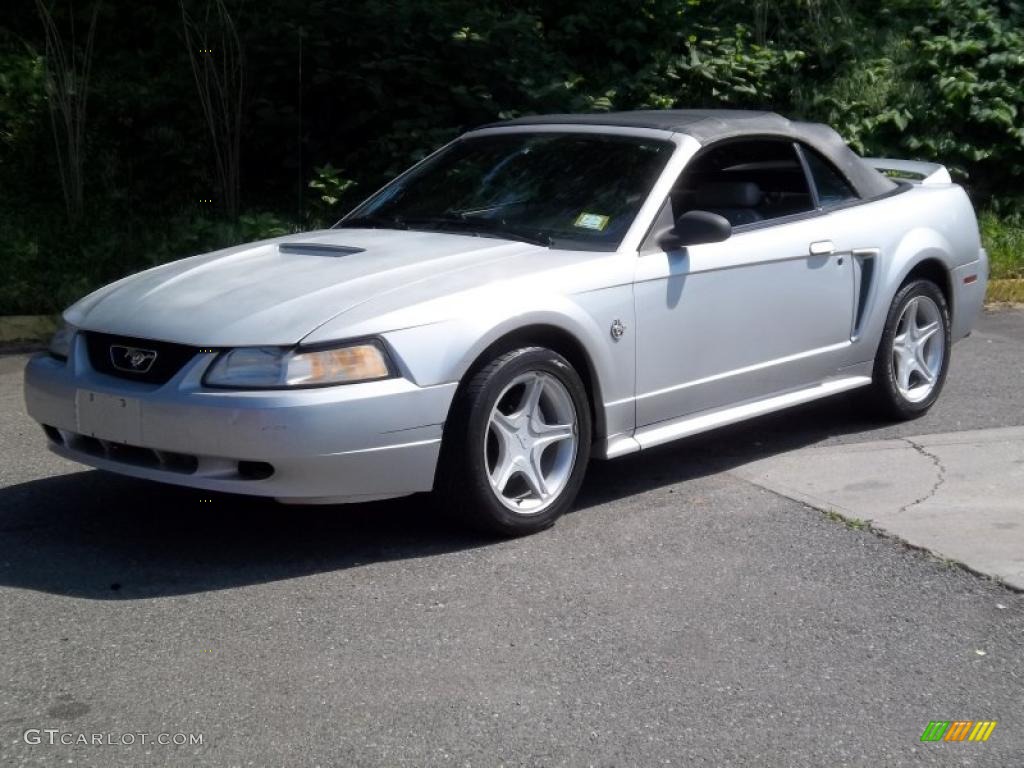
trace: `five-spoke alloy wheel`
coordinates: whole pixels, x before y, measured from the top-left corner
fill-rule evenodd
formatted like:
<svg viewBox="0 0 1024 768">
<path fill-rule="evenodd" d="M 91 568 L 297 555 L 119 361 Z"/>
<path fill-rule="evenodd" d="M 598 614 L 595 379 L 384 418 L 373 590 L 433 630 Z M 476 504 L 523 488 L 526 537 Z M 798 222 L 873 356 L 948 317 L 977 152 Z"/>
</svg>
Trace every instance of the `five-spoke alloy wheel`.
<svg viewBox="0 0 1024 768">
<path fill-rule="evenodd" d="M 948 367 L 951 338 L 949 308 L 942 291 L 930 280 L 916 280 L 905 285 L 897 294 L 890 308 L 875 362 L 873 379 L 876 399 L 888 414 L 898 419 L 910 419 L 925 413 L 937 399 L 944 383 Z"/>
<path fill-rule="evenodd" d="M 945 357 L 945 340 L 942 333 L 943 323 L 938 306 L 929 296 L 916 295 L 907 302 L 897 324 L 897 331 L 893 341 L 893 363 L 897 389 L 908 402 L 916 403 L 926 399 L 936 385 Z"/>
<path fill-rule="evenodd" d="M 555 376 L 542 371 L 530 371 L 514 378 L 499 395 L 490 415 L 489 427 L 484 439 L 485 460 L 492 489 L 499 501 L 515 512 L 522 514 L 535 514 L 541 512 L 556 499 L 568 480 L 575 462 L 577 447 L 577 419 L 575 406 L 566 386 Z"/>
<path fill-rule="evenodd" d="M 590 453 L 591 429 L 590 407 L 587 393 L 578 373 L 562 355 L 542 347 L 523 347 L 497 356 L 471 376 L 456 402 L 445 433 L 438 487 L 446 506 L 489 532 L 513 536 L 535 532 L 551 525 L 570 506 L 580 486 Z"/>
</svg>

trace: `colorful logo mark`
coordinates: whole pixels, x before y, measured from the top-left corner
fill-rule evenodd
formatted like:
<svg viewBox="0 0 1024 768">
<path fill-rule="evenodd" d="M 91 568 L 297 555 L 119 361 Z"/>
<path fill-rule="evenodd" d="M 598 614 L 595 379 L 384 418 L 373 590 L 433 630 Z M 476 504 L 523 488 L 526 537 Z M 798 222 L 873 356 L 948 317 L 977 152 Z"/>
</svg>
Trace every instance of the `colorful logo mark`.
<svg viewBox="0 0 1024 768">
<path fill-rule="evenodd" d="M 919 739 L 924 742 L 951 741 L 987 741 L 997 724 L 997 721 L 930 721 Z"/>
</svg>

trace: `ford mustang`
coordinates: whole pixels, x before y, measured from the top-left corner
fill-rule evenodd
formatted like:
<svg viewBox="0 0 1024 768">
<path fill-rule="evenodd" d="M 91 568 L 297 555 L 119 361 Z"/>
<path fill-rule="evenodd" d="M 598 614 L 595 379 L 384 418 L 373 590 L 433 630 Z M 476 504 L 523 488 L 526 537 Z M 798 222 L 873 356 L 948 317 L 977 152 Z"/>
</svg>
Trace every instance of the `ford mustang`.
<svg viewBox="0 0 1024 768">
<path fill-rule="evenodd" d="M 318 504 L 366 501 L 435 490 L 447 506 L 498 535 L 518 535 L 543 529 L 571 506 L 591 459 L 608 459 L 860 387 L 877 406 L 898 420 L 917 417 L 936 403 L 946 377 L 953 343 L 969 333 L 984 299 L 988 267 L 971 203 L 941 164 L 860 158 L 829 128 L 764 112 L 673 110 L 525 117 L 469 131 L 399 176 L 329 229 L 275 238 L 164 264 L 103 287 L 68 308 L 47 352 L 30 360 L 24 376 L 27 408 L 56 454 L 105 470 L 203 489 L 273 497 L 283 502 Z"/>
</svg>

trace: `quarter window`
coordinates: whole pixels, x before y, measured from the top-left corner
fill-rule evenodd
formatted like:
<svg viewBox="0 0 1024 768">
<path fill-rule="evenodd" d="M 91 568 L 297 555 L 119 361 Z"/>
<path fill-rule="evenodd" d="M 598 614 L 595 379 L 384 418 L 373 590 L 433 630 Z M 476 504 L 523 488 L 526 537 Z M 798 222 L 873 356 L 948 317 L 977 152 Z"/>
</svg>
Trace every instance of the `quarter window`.
<svg viewBox="0 0 1024 768">
<path fill-rule="evenodd" d="M 818 194 L 819 204 L 825 208 L 860 199 L 853 190 L 848 183 L 836 169 L 816 151 L 806 147 L 801 147 Z"/>
</svg>

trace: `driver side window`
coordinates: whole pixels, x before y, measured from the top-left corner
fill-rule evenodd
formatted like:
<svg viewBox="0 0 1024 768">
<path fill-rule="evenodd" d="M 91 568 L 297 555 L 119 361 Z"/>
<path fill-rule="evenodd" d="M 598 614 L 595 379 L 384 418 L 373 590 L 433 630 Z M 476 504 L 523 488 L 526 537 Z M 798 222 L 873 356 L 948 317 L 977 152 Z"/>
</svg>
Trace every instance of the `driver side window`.
<svg viewBox="0 0 1024 768">
<path fill-rule="evenodd" d="M 802 165 L 793 144 L 788 140 L 752 140 L 728 141 L 705 150 L 694 158 L 683 172 L 670 193 L 673 219 L 691 210 L 702 210 L 724 216 L 734 228 L 813 211 L 814 203 Z"/>
</svg>

